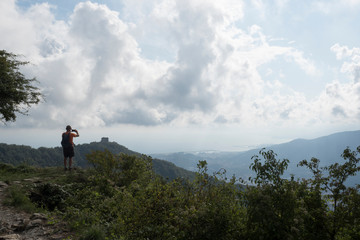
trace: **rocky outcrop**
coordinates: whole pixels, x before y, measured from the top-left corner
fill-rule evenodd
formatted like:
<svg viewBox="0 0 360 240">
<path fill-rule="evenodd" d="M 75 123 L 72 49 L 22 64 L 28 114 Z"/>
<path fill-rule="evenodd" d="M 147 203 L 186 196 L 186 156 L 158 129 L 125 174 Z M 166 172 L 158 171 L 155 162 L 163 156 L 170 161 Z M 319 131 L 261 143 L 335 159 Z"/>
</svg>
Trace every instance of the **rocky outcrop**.
<svg viewBox="0 0 360 240">
<path fill-rule="evenodd" d="M 71 234 L 67 229 L 65 224 L 59 221 L 56 223 L 51 223 L 46 215 L 41 213 L 35 213 L 31 214 L 24 212 L 22 212 L 10 206 L 3 205 L 5 194 L 5 190 L 8 186 L 8 184 L 0 181 L 0 240 L 24 240 L 22 239 L 31 240 L 54 240 L 67 239 Z"/>
</svg>

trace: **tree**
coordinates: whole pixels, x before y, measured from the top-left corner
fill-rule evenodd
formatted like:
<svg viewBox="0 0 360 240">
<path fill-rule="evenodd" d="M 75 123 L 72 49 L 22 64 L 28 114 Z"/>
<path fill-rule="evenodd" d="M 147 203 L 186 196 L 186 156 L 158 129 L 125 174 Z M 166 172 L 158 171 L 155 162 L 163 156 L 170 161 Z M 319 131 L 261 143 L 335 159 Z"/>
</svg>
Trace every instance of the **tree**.
<svg viewBox="0 0 360 240">
<path fill-rule="evenodd" d="M 329 206 L 329 210 L 327 214 L 327 220 L 326 227 L 328 232 L 329 238 L 333 240 L 338 239 L 359 239 L 360 235 L 360 231 L 359 222 L 360 222 L 359 209 L 360 202 L 359 193 L 360 186 L 352 187 L 346 185 L 346 181 L 349 177 L 354 176 L 360 171 L 360 158 L 356 156 L 360 153 L 360 146 L 354 151 L 352 151 L 348 148 L 344 150 L 342 156 L 345 161 L 343 164 L 335 163 L 327 167 L 320 167 L 319 165 L 320 161 L 313 157 L 310 162 L 304 160 L 299 163 L 300 166 L 304 166 L 311 170 L 314 176 L 312 180 L 310 180 L 311 188 L 315 188 L 317 192 L 322 192 L 325 197 L 326 195 L 326 202 Z"/>
<path fill-rule="evenodd" d="M 250 177 L 249 180 L 257 186 L 248 186 L 244 194 L 247 210 L 247 230 L 248 239 L 299 239 L 299 233 L 300 231 L 298 222 L 297 211 L 299 204 L 297 192 L 298 185 L 294 179 L 288 180 L 282 176 L 288 166 L 289 159 L 277 159 L 277 155 L 271 150 L 260 149 L 261 158 L 257 155 L 253 156 L 254 163 L 250 164 L 250 169 L 256 173 L 256 177 Z"/>
<path fill-rule="evenodd" d="M 17 60 L 18 56 L 12 53 L 9 53 L 4 50 L 0 50 L 0 120 L 4 122 L 12 121 L 16 121 L 16 113 L 20 113 L 26 115 L 31 104 L 39 104 L 42 96 L 39 89 L 33 85 L 36 80 L 35 78 L 27 79 L 19 70 L 20 66 L 28 64 L 29 62 Z"/>
<path fill-rule="evenodd" d="M 145 155 L 139 156 L 124 154 L 125 153 L 115 154 L 111 153 L 109 150 L 105 149 L 104 151 L 94 151 L 91 153 L 86 155 L 87 160 L 92 164 L 99 175 L 108 179 L 114 182 L 120 186 L 127 186 L 137 179 L 137 183 L 138 182 L 142 181 L 147 183 L 152 176 L 152 158 Z"/>
</svg>

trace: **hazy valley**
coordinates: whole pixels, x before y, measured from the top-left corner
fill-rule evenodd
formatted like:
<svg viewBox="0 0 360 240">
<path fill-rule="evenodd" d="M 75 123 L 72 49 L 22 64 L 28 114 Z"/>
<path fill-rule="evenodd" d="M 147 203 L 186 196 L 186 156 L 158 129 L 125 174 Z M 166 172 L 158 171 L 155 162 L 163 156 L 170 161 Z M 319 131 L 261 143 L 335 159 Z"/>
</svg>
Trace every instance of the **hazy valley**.
<svg viewBox="0 0 360 240">
<path fill-rule="evenodd" d="M 292 173 L 297 177 L 310 177 L 310 172 L 302 167 L 297 167 L 297 164 L 304 159 L 309 160 L 313 157 L 318 158 L 321 162 L 321 166 L 329 165 L 336 162 L 340 162 L 344 161 L 341 155 L 347 147 L 354 151 L 360 144 L 360 131 L 348 131 L 346 132 L 341 132 L 313 139 L 298 139 L 285 143 L 266 147 L 266 150 L 273 150 L 278 156 L 281 159 L 285 158 L 291 160 L 285 175 L 289 177 Z M 222 168 L 226 170 L 228 176 L 236 175 L 236 177 L 242 177 L 246 179 L 252 174 L 249 167 L 252 162 L 252 157 L 259 154 L 260 148 L 242 152 L 216 152 L 212 151 L 202 152 L 182 152 L 163 154 L 151 154 L 152 157 L 166 160 L 171 162 L 180 167 L 191 171 L 195 171 L 199 160 L 206 160 L 208 164 L 209 172 L 215 172 Z M 357 182 L 360 182 L 360 176 L 357 176 Z"/>
</svg>

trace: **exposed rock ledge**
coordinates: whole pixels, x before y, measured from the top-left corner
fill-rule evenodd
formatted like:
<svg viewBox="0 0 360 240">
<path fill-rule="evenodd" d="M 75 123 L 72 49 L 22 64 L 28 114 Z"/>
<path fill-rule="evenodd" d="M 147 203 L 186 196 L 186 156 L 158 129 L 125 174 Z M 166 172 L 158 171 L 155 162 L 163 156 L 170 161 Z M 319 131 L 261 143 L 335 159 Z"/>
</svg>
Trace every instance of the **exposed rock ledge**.
<svg viewBox="0 0 360 240">
<path fill-rule="evenodd" d="M 25 212 L 22 212 L 14 208 L 9 206 L 5 206 L 3 203 L 5 195 L 5 189 L 9 186 L 4 182 L 0 182 L 0 240 L 24 240 L 22 239 L 30 240 L 56 240 L 67 239 L 71 238 L 71 234 L 66 228 L 64 223 L 49 224 L 49 220 L 47 216 L 43 214 L 39 213 L 29 214 Z"/>
</svg>

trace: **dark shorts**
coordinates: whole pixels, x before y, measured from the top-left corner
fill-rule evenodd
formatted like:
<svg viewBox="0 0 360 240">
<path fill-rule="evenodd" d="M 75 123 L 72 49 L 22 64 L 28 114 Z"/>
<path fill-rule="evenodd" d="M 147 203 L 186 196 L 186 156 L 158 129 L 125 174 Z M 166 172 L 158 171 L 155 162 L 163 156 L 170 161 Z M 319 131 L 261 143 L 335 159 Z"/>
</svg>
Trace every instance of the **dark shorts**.
<svg viewBox="0 0 360 240">
<path fill-rule="evenodd" d="M 63 147 L 63 154 L 65 158 L 70 157 L 68 158 L 74 157 L 74 147 L 72 146 L 70 147 Z"/>
</svg>

